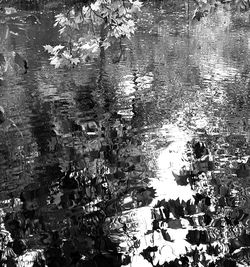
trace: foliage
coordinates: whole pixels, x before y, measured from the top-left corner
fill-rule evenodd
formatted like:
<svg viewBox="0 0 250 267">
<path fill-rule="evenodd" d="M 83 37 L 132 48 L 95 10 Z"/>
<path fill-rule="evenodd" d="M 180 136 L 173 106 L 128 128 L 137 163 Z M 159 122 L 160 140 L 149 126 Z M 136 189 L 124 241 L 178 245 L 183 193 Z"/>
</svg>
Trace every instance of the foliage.
<svg viewBox="0 0 250 267">
<path fill-rule="evenodd" d="M 70 134 L 62 134 L 55 131 L 45 148 L 55 158 L 62 158 L 63 149 L 69 149 L 76 154 L 74 159 L 66 159 L 61 163 L 62 175 L 49 186 L 45 185 L 38 189 L 26 188 L 21 197 L 22 207 L 13 214 L 6 214 L 4 223 L 14 239 L 36 239 L 36 245 L 44 247 L 47 264 L 54 267 L 58 263 L 65 266 L 72 266 L 82 256 L 86 257 L 82 266 L 118 266 L 123 262 L 120 255 L 133 256 L 142 246 L 143 240 L 137 238 L 138 231 L 142 230 L 145 238 L 156 242 L 141 250 L 141 256 L 152 266 L 230 266 L 237 261 L 247 262 L 249 255 L 249 236 L 246 230 L 248 214 L 244 197 L 247 193 L 233 180 L 248 177 L 248 160 L 243 160 L 241 156 L 233 158 L 234 151 L 225 152 L 228 143 L 241 144 L 242 136 L 231 136 L 224 139 L 201 130 L 206 137 L 206 143 L 202 140 L 193 140 L 189 145 L 189 152 L 182 158 L 190 165 L 190 169 L 181 169 L 179 174 L 173 173 L 176 183 L 185 190 L 191 187 L 195 192 L 192 200 L 184 201 L 180 198 L 160 200 L 155 206 L 148 207 L 157 194 L 149 184 L 150 178 L 155 177 L 152 173 L 144 174 L 149 167 L 146 156 L 148 152 L 141 140 L 142 134 L 132 131 L 130 121 L 115 113 L 105 113 L 101 119 L 77 124 Z M 46 49 L 60 60 L 54 59 L 55 67 L 68 66 L 88 61 L 88 59 L 83 60 L 80 55 L 84 53 L 89 57 L 103 49 L 103 44 L 120 36 L 108 35 L 113 31 L 108 26 L 114 22 L 107 22 L 96 16 L 95 31 L 100 36 L 95 43 L 95 35 L 89 33 L 88 22 L 75 22 L 78 10 L 68 14 L 58 17 L 58 25 L 63 29 L 61 33 L 66 44 L 53 47 L 46 45 Z M 154 75 L 134 78 L 138 89 L 151 91 Z M 153 221 L 150 229 L 141 227 L 143 220 L 134 214 L 141 210 L 144 219 L 147 207 L 152 213 Z M 86 30 L 89 37 L 80 44 L 86 48 L 77 50 L 72 42 Z M 93 16 L 101 9 L 93 4 L 84 8 Z M 157 150 L 168 144 L 166 134 L 162 140 L 156 140 Z M 183 239 L 176 241 L 173 232 L 188 232 Z M 49 210 L 44 212 L 46 220 L 41 214 L 45 205 Z M 156 134 L 152 133 L 150 141 L 154 142 L 153 138 L 157 139 Z M 182 251 L 183 244 L 188 248 Z M 216 144 L 216 150 L 212 144 Z M 70 30 L 74 29 L 72 35 Z"/>
<path fill-rule="evenodd" d="M 214 0 L 194 0 L 196 6 L 196 10 L 194 11 L 193 20 L 197 20 L 199 21 L 204 17 L 209 16 L 207 15 L 212 15 L 218 11 L 218 10 L 222 10 L 229 11 L 235 10 L 238 12 L 244 12 L 249 10 L 250 8 L 250 1 L 248 0 L 237 0 L 233 1 L 229 0 L 230 1 Z"/>
<path fill-rule="evenodd" d="M 73 7 L 70 11 L 56 15 L 56 19 L 55 26 L 59 26 L 59 31 L 64 41 L 65 45 L 58 45 L 54 47 L 48 45 L 44 46 L 45 50 L 53 56 L 50 59 L 52 65 L 53 65 L 57 68 L 67 66 L 76 65 L 79 63 L 85 63 L 92 59 L 97 57 L 100 52 L 100 49 L 106 49 L 112 45 L 117 39 L 121 40 L 125 38 L 130 39 L 135 30 L 135 26 L 134 17 L 140 10 L 142 3 L 137 0 L 122 1 L 120 0 L 112 0 L 106 1 L 102 0 L 98 0 L 93 3 L 79 7 Z"/>
</svg>

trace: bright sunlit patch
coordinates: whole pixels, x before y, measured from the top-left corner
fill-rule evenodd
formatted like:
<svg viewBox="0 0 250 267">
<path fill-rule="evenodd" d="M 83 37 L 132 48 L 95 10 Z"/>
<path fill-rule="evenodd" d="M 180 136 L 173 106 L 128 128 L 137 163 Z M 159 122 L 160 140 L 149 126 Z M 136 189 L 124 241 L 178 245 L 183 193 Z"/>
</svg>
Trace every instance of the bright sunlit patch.
<svg viewBox="0 0 250 267">
<path fill-rule="evenodd" d="M 188 229 L 176 229 L 168 228 L 168 234 L 170 235 L 171 239 L 177 242 L 177 241 L 179 242 L 181 240 L 185 240 L 186 236 L 188 233 Z"/>
<path fill-rule="evenodd" d="M 144 259 L 142 255 L 134 255 L 131 260 L 131 261 L 132 262 L 127 265 L 122 265 L 122 267 L 143 267 L 141 266 L 146 267 L 152 267 L 152 264 L 148 261 L 145 259 Z"/>
<path fill-rule="evenodd" d="M 181 200 L 187 201 L 190 200 L 188 199 L 193 200 L 194 191 L 191 189 L 190 185 L 185 186 L 181 186 L 177 185 L 175 181 L 173 181 L 174 177 L 169 172 L 169 176 L 165 178 L 167 179 L 164 181 L 154 181 L 150 184 L 156 189 L 157 195 L 157 196 L 153 201 L 151 205 L 155 205 L 158 201 L 159 200 L 164 199 L 167 201 L 170 199 L 174 199 L 175 201 L 178 197 Z"/>
<path fill-rule="evenodd" d="M 187 143 L 181 140 L 179 141 L 175 141 L 168 146 L 168 147 L 161 151 L 159 156 L 158 159 L 158 166 L 160 178 L 165 178 L 166 175 L 169 170 L 180 170 L 183 165 L 182 157 L 183 149 L 184 145 Z"/>
<path fill-rule="evenodd" d="M 152 179 L 151 184 L 156 190 L 157 196 L 151 205 L 154 205 L 158 200 L 163 199 L 169 200 L 170 199 L 175 199 L 179 198 L 185 201 L 192 199 L 193 191 L 189 185 L 184 186 L 180 186 L 176 183 L 175 178 L 172 173 L 179 174 L 184 165 L 187 163 L 183 161 L 183 156 L 185 153 L 186 144 L 192 138 L 186 133 L 185 133 L 177 127 L 170 125 L 168 129 L 167 126 L 164 127 L 168 133 L 167 139 L 173 142 L 167 147 L 160 151 L 159 156 L 157 161 L 158 173 L 158 179 Z"/>
<path fill-rule="evenodd" d="M 209 121 L 208 123 L 208 118 L 204 115 L 205 116 L 201 116 L 204 114 L 200 114 L 202 115 L 198 117 L 198 116 L 196 117 L 194 121 L 195 121 L 195 126 L 198 128 L 204 128 L 208 125 Z"/>
<path fill-rule="evenodd" d="M 194 191 L 191 188 L 189 184 L 183 186 L 177 185 L 173 172 L 177 175 L 181 173 L 181 170 L 188 162 L 184 160 L 187 150 L 187 142 L 191 141 L 192 135 L 185 132 L 175 125 L 165 125 L 160 131 L 161 136 L 171 143 L 166 147 L 161 149 L 158 155 L 157 164 L 157 177 L 151 179 L 150 184 L 156 191 L 156 197 L 149 206 L 153 207 L 159 200 L 165 199 L 167 201 L 171 199 L 175 200 L 179 198 L 181 200 L 188 201 L 189 199 L 193 200 Z M 177 229 L 171 229 L 171 227 L 166 226 L 169 234 L 173 242 L 166 241 L 160 231 L 154 231 L 149 234 L 144 235 L 148 230 L 152 230 L 152 216 L 150 207 L 137 208 L 134 215 L 129 212 L 124 212 L 123 215 L 126 216 L 130 215 L 134 222 L 137 222 L 138 226 L 138 230 L 134 234 L 140 242 L 140 247 L 135 250 L 130 267 L 153 266 L 140 255 L 144 248 L 157 246 L 158 250 L 151 255 L 154 267 L 157 263 L 161 265 L 177 258 L 181 255 L 185 254 L 186 250 L 190 245 L 185 239 L 188 232 L 188 221 L 184 219 L 182 221 L 183 228 Z M 128 247 L 126 239 L 120 246 Z M 130 200 L 128 197 L 126 201 Z"/>
</svg>

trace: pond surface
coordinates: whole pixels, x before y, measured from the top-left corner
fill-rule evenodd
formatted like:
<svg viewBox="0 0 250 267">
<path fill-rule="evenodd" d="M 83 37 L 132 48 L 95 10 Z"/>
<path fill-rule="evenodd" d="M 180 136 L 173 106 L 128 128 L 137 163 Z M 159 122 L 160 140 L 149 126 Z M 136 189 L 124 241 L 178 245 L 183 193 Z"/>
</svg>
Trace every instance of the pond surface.
<svg viewBox="0 0 250 267">
<path fill-rule="evenodd" d="M 14 50 L 28 59 L 29 71 L 24 75 L 21 70 L 13 69 L 4 74 L 0 87 L 0 105 L 4 107 L 8 118 L 14 121 L 18 128 L 1 129 L 0 152 L 0 196 L 3 201 L 14 197 L 25 203 L 25 211 L 38 218 L 43 217 L 45 226 L 51 230 L 57 229 L 59 220 L 63 226 L 69 225 L 74 226 L 80 211 L 73 211 L 73 207 L 82 207 L 86 215 L 99 209 L 95 204 L 106 205 L 107 226 L 102 229 L 117 243 L 124 241 L 124 233 L 117 232 L 118 222 L 113 218 L 127 215 L 133 218 L 126 224 L 132 236 L 150 229 L 151 208 L 160 199 L 175 199 L 179 197 L 185 201 L 191 198 L 194 193 L 190 186 L 177 185 L 172 173 L 180 175 L 182 169 L 191 170 L 190 164 L 182 157 L 189 149 L 187 145 L 194 139 L 204 142 L 210 148 L 212 156 L 217 162 L 216 170 L 221 173 L 239 167 L 222 165 L 223 158 L 234 157 L 235 162 L 246 159 L 249 154 L 250 128 L 250 93 L 249 89 L 250 53 L 250 31 L 247 15 L 235 16 L 225 11 L 197 22 L 188 23 L 185 6 L 157 6 L 146 4 L 138 21 L 138 29 L 131 41 L 124 44 L 125 52 L 119 63 L 113 63 L 120 52 L 118 47 L 106 52 L 98 62 L 70 70 L 56 69 L 49 65 L 48 55 L 42 47 L 47 44 L 54 45 L 60 42 L 57 29 L 53 28 L 54 18 L 53 12 L 36 13 L 42 24 L 36 24 L 31 21 L 8 21 L 9 29 L 14 32 L 3 46 L 1 52 L 6 56 Z M 87 232 L 98 231 L 92 216 L 86 218 L 81 230 Z M 239 180 L 243 179 L 245 187 L 248 187 L 249 170 L 247 165 L 244 175 L 235 176 Z M 91 248 L 91 239 L 84 238 L 84 245 L 86 250 Z M 142 217 L 140 212 L 146 217 L 145 221 L 132 216 Z M 138 212 L 133 215 L 129 212 L 133 209 Z M 24 233 L 25 237 L 29 237 L 30 233 Z"/>
</svg>

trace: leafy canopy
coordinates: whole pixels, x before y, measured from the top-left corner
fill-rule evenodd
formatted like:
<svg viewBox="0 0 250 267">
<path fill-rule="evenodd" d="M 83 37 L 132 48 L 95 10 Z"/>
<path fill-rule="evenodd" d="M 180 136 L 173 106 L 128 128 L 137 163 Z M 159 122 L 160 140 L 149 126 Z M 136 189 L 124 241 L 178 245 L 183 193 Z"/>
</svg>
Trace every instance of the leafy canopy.
<svg viewBox="0 0 250 267">
<path fill-rule="evenodd" d="M 59 32 L 65 44 L 53 47 L 49 45 L 45 45 L 44 47 L 47 52 L 51 54 L 50 63 L 56 67 L 54 68 L 76 65 L 80 63 L 85 63 L 99 55 L 101 48 L 106 49 L 112 45 L 117 39 L 130 38 L 136 28 L 134 19 L 141 8 L 142 4 L 139 0 L 98 0 L 93 3 L 81 6 L 80 8 L 75 6 L 66 12 L 56 15 L 55 23 L 54 26 L 59 26 Z"/>
</svg>

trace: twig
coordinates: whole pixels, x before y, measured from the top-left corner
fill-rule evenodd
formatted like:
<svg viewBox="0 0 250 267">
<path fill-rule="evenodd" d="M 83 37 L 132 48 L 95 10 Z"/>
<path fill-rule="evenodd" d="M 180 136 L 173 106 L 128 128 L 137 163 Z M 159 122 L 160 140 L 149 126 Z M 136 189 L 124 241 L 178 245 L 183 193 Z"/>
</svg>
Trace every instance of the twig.
<svg viewBox="0 0 250 267">
<path fill-rule="evenodd" d="M 100 15 L 95 12 L 91 7 L 92 6 L 88 5 L 91 11 L 98 17 L 102 19 L 106 22 L 106 19 Z"/>
</svg>

